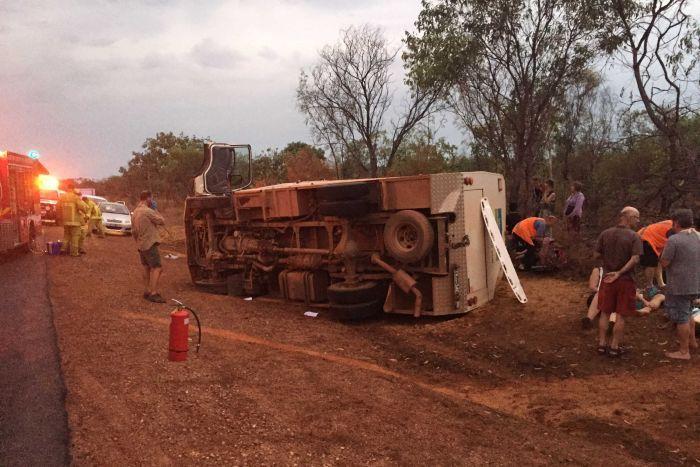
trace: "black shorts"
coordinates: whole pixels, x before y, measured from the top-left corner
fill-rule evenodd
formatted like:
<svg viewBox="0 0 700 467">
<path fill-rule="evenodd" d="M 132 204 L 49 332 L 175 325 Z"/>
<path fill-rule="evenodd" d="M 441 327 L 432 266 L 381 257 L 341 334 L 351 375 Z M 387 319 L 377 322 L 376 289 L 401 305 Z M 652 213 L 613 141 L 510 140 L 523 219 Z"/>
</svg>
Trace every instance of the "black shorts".
<svg viewBox="0 0 700 467">
<path fill-rule="evenodd" d="M 162 267 L 161 260 L 158 248 L 157 242 L 148 249 L 144 251 L 139 250 L 139 253 L 141 260 L 142 265 L 153 269 Z"/>
<path fill-rule="evenodd" d="M 644 267 L 658 267 L 659 258 L 649 242 L 643 240 L 643 253 L 640 257 L 640 265 Z"/>
</svg>

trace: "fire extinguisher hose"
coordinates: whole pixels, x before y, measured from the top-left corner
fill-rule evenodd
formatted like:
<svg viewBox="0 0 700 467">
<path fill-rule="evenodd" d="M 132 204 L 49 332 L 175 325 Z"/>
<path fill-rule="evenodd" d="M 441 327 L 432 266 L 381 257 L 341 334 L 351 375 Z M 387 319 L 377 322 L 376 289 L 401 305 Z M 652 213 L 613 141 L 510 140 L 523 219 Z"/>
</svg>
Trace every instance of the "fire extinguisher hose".
<svg viewBox="0 0 700 467">
<path fill-rule="evenodd" d="M 194 316 L 197 323 L 198 329 L 198 340 L 196 346 L 196 353 L 198 354 L 201 344 L 202 333 L 201 324 L 200 320 L 197 314 L 193 309 L 181 302 L 175 299 L 170 299 L 174 302 L 181 308 L 190 311 Z"/>
</svg>

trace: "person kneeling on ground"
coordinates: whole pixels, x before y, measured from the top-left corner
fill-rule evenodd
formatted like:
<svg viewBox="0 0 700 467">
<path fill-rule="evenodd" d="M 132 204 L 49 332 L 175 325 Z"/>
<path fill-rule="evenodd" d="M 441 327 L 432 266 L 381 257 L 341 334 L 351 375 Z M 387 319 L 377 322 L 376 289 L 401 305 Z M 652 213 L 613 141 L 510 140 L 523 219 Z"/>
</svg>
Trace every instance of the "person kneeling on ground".
<svg viewBox="0 0 700 467">
<path fill-rule="evenodd" d="M 595 250 L 595 257 L 602 258 L 603 268 L 606 272 L 600 285 L 598 301 L 598 307 L 600 311 L 598 341 L 598 354 L 607 354 L 611 357 L 616 357 L 620 355 L 620 346 L 623 337 L 626 318 L 635 314 L 636 289 L 632 274 L 642 252 L 642 245 L 641 240 L 634 230 L 639 221 L 639 211 L 633 207 L 627 206 L 621 211 L 617 226 L 609 228 L 602 232 L 598 238 Z M 611 342 L 608 347 L 607 336 L 610 317 L 614 312 L 616 316 Z"/>
<path fill-rule="evenodd" d="M 521 269 L 529 270 L 545 257 L 547 253 L 546 248 L 543 248 L 544 240 L 547 235 L 547 226 L 551 226 L 557 222 L 556 216 L 548 216 L 547 218 L 531 217 L 525 219 L 517 223 L 512 229 L 513 239 L 512 248 L 516 252 L 515 257 L 521 259 Z"/>
<path fill-rule="evenodd" d="M 660 258 L 660 263 L 667 273 L 666 304 L 666 312 L 669 319 L 676 324 L 679 341 L 679 351 L 665 353 L 668 358 L 686 360 L 690 359 L 690 347 L 697 349 L 698 345 L 695 335 L 695 321 L 691 318 L 694 299 L 700 294 L 700 233 L 693 228 L 693 212 L 689 209 L 678 209 L 672 216 L 674 235 L 669 238 Z"/>
<path fill-rule="evenodd" d="M 139 253 L 144 270 L 144 281 L 145 291 L 143 295 L 145 299 L 157 303 L 166 303 L 158 291 L 158 285 L 162 270 L 161 260 L 158 248 L 160 237 L 157 227 L 165 224 L 164 218 L 152 208 L 151 191 L 143 191 L 140 195 L 140 201 L 132 215 L 132 235 L 136 242 Z"/>
</svg>

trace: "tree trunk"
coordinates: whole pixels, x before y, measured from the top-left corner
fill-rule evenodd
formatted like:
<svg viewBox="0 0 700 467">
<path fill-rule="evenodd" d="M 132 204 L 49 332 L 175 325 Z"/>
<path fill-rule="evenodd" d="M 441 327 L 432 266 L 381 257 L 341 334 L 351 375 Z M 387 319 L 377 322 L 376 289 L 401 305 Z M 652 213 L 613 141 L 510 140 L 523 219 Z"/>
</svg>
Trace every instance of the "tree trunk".
<svg viewBox="0 0 700 467">
<path fill-rule="evenodd" d="M 378 164 L 376 150 L 376 148 L 371 142 L 368 146 L 369 151 L 370 165 L 370 177 L 374 178 L 378 177 Z"/>
</svg>

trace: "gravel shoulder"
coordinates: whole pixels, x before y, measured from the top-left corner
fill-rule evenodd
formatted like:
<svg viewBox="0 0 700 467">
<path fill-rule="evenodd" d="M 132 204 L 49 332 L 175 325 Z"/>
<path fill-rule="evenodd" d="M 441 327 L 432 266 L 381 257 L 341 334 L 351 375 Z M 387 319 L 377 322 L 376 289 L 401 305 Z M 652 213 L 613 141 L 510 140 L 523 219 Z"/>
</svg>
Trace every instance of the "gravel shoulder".
<svg viewBox="0 0 700 467">
<path fill-rule="evenodd" d="M 491 305 L 454 319 L 419 319 L 389 316 L 356 324 L 343 324 L 326 319 L 322 310 L 318 318 L 303 317 L 303 306 L 258 299 L 251 301 L 203 293 L 191 286 L 184 258 L 164 260 L 163 293 L 166 298 L 178 298 L 199 312 L 205 328 L 202 350 L 182 365 L 167 362 L 168 316 L 171 306 L 151 304 L 141 299 L 141 267 L 131 238 L 90 239 L 87 256 L 76 259 L 59 257 L 47 259 L 62 365 L 66 380 L 72 456 L 76 464 L 354 464 L 540 464 L 572 462 L 578 464 L 693 464 L 700 458 L 700 368 L 696 360 L 686 364 L 665 362 L 662 351 L 675 343 L 668 325 L 655 316 L 633 321 L 627 338 L 633 353 L 615 361 L 595 355 L 595 336 L 578 328 L 585 298 L 583 284 L 544 276 L 523 277 L 530 303 L 520 306 L 503 287 Z M 181 251 L 181 242 L 175 241 L 165 249 Z"/>
</svg>

